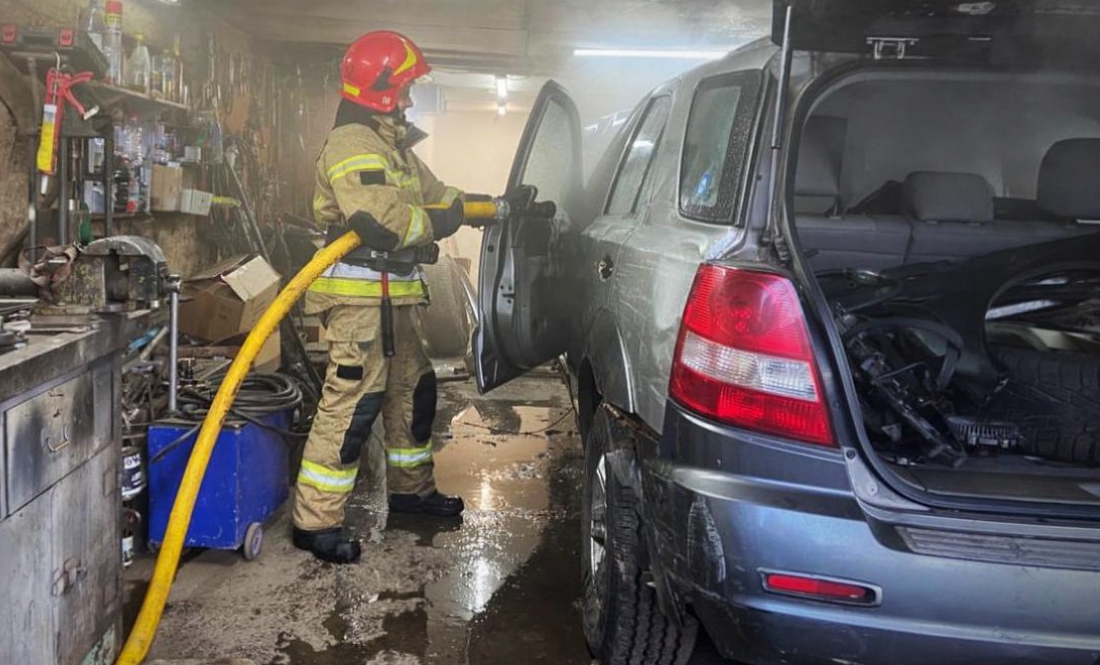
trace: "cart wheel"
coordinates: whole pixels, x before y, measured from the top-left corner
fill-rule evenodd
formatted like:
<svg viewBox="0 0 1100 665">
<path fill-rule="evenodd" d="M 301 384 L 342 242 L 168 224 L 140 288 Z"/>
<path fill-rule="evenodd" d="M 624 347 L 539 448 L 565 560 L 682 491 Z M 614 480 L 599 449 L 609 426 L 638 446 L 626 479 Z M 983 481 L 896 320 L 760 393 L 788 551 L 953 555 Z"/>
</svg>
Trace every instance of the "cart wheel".
<svg viewBox="0 0 1100 665">
<path fill-rule="evenodd" d="M 247 529 L 243 546 L 243 554 L 245 559 L 249 561 L 257 559 L 261 553 L 263 541 L 263 531 L 261 523 L 251 523 Z"/>
</svg>

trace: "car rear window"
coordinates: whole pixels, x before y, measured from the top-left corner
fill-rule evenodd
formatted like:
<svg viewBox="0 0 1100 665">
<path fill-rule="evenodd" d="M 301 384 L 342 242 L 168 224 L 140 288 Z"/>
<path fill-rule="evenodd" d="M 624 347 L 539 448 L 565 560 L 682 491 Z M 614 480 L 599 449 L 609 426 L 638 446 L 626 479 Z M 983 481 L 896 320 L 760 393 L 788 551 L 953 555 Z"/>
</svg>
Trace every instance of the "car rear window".
<svg viewBox="0 0 1100 665">
<path fill-rule="evenodd" d="M 703 221 L 733 224 L 735 208 L 741 188 L 741 179 L 756 109 L 761 77 L 760 72 L 738 72 L 703 80 L 697 88 L 693 101 L 685 139 L 680 178 L 680 209 L 685 216 Z"/>
</svg>

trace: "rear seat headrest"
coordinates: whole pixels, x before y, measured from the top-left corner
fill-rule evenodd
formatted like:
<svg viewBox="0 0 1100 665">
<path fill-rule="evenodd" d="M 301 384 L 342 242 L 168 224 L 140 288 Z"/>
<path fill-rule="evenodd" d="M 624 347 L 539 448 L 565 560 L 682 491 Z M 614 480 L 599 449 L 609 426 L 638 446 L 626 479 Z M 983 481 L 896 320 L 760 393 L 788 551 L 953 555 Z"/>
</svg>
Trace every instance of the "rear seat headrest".
<svg viewBox="0 0 1100 665">
<path fill-rule="evenodd" d="M 840 173 L 848 121 L 842 118 L 823 116 L 813 116 L 807 122 L 802 134 L 794 190 L 795 197 L 804 200 L 803 207 L 811 208 L 820 207 L 827 209 L 835 207 L 840 193 Z M 799 212 L 823 212 L 806 209 Z M 796 209 L 799 207 L 796 199 Z"/>
<path fill-rule="evenodd" d="M 906 212 L 919 220 L 926 221 L 982 223 L 994 220 L 993 190 L 984 177 L 976 174 L 925 171 L 912 173 L 906 178 L 903 188 L 903 199 Z"/>
<path fill-rule="evenodd" d="M 1039 206 L 1043 211 L 1062 218 L 1095 220 L 1100 218 L 1100 189 L 1097 185 L 1097 178 L 1100 173 L 1100 139 L 1068 139 L 1054 144 L 1047 152 L 1040 167 L 1037 197 Z"/>
</svg>

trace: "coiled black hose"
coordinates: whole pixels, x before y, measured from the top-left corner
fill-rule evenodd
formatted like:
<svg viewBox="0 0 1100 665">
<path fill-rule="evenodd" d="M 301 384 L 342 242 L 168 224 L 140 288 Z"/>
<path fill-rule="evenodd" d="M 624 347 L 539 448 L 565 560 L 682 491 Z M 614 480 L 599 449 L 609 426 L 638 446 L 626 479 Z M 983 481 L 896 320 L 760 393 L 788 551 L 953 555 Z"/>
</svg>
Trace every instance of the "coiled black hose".
<svg viewBox="0 0 1100 665">
<path fill-rule="evenodd" d="M 304 434 L 275 427 L 264 421 L 265 416 L 294 409 L 303 403 L 303 395 L 296 381 L 290 377 L 280 374 L 252 373 L 246 378 L 229 412 L 231 416 L 280 435 L 288 441 L 303 438 Z M 179 396 L 180 418 L 199 423 L 162 449 L 150 459 L 150 464 L 154 464 L 195 435 L 209 410 L 214 397 L 225 375 L 224 371 L 212 375 L 204 383 L 181 387 Z"/>
</svg>

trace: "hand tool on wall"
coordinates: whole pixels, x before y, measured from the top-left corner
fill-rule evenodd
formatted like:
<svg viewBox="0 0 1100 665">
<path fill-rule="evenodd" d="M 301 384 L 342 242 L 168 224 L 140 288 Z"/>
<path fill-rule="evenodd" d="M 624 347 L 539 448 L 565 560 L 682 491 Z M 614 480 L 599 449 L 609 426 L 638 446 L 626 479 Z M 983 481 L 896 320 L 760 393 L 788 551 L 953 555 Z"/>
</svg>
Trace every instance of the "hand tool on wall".
<svg viewBox="0 0 1100 665">
<path fill-rule="evenodd" d="M 63 124 L 66 104 L 71 105 L 85 120 L 89 120 L 99 112 L 98 105 L 87 110 L 73 92 L 74 86 L 91 81 L 94 76 L 92 72 L 72 74 L 62 72 L 60 68 L 60 56 L 58 56 L 58 66 L 48 70 L 46 82 L 46 94 L 36 161 L 38 169 L 42 175 L 41 194 L 47 195 L 50 177 L 57 174 L 59 148 L 63 132 Z"/>
</svg>

